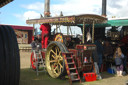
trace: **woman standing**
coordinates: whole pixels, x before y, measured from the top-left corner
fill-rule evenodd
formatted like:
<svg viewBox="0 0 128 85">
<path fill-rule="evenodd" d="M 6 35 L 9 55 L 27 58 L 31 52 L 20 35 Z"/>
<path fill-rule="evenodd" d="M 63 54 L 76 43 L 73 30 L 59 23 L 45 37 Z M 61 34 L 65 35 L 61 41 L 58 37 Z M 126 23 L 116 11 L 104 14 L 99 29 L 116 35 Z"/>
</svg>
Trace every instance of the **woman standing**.
<svg viewBox="0 0 128 85">
<path fill-rule="evenodd" d="M 122 52 L 120 47 L 117 47 L 114 54 L 115 62 L 115 63 L 117 70 L 117 76 L 122 76 L 123 68 L 123 62 L 124 54 Z"/>
</svg>

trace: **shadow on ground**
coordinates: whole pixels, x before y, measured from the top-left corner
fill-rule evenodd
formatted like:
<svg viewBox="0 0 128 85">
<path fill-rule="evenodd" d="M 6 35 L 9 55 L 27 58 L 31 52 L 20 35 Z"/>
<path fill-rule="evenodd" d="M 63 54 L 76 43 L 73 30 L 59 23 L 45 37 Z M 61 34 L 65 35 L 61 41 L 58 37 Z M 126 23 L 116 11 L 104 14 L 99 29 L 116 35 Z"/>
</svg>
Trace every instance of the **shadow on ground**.
<svg viewBox="0 0 128 85">
<path fill-rule="evenodd" d="M 69 85 L 69 83 L 68 79 L 63 79 L 65 80 L 51 78 L 47 73 L 48 72 L 43 72 L 39 73 L 39 76 L 37 76 L 35 71 L 34 71 L 29 68 L 25 68 L 27 69 L 21 69 L 20 81 L 20 85 Z M 74 83 L 72 84 L 74 85 L 124 85 L 126 81 L 128 78 L 128 76 L 125 76 L 121 78 L 117 77 L 116 77 L 112 74 L 106 73 L 108 72 L 104 72 L 101 74 L 103 78 L 102 80 L 99 80 L 91 82 Z"/>
<path fill-rule="evenodd" d="M 20 80 L 20 85 L 69 85 L 69 83 L 68 79 L 63 80 L 59 79 L 55 79 L 50 77 L 46 72 L 43 72 L 39 73 L 39 76 L 37 76 L 35 71 L 32 70 L 27 68 L 28 69 L 21 69 Z M 82 85 L 79 83 L 74 83 L 76 84 L 72 84 L 75 85 Z"/>
</svg>

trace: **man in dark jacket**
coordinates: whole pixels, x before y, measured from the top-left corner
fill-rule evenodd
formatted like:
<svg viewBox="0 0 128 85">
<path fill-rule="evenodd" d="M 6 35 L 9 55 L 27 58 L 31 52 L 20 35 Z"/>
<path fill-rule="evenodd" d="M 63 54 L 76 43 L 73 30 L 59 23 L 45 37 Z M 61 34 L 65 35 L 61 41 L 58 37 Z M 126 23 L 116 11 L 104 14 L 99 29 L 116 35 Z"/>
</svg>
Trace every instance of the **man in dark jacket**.
<svg viewBox="0 0 128 85">
<path fill-rule="evenodd" d="M 95 70 L 97 75 L 97 79 L 102 79 L 101 75 L 99 71 L 99 66 L 98 65 L 99 61 L 99 57 L 97 53 L 97 47 L 93 52 L 93 59 Z"/>
<path fill-rule="evenodd" d="M 100 37 L 96 42 L 95 40 L 95 44 L 97 48 L 97 53 L 99 58 L 99 62 L 98 65 L 100 69 L 102 64 L 103 51 L 103 48 Z"/>
</svg>

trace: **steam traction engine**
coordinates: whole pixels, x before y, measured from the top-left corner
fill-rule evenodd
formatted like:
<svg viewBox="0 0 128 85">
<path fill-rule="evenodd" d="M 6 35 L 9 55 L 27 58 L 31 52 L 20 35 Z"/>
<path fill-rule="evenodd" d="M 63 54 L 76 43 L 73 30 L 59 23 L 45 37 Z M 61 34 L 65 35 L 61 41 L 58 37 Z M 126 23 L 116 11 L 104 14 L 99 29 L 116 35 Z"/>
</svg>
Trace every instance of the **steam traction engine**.
<svg viewBox="0 0 128 85">
<path fill-rule="evenodd" d="M 29 24 L 43 24 L 48 23 L 46 24 L 56 25 L 56 27 L 60 27 L 60 25 L 67 26 L 67 31 L 70 27 L 68 26 L 75 26 L 78 24 L 83 24 L 83 28 L 81 28 L 83 33 L 82 35 L 82 39 L 81 39 L 77 37 L 73 37 L 71 34 L 70 36 L 68 30 L 67 33 L 67 35 L 63 35 L 62 33 L 57 33 L 51 36 L 51 39 L 49 43 L 46 51 L 42 51 L 41 54 L 42 57 L 45 61 L 46 69 L 49 75 L 54 78 L 62 77 L 62 76 L 66 75 L 66 71 L 67 72 L 69 79 L 71 85 L 73 81 L 77 81 L 81 82 L 80 78 L 80 74 L 88 72 L 92 72 L 92 68 L 95 73 L 95 70 L 92 57 L 92 53 L 96 48 L 97 47 L 93 44 L 94 42 L 94 24 L 100 23 L 104 23 L 108 20 L 107 19 L 98 15 L 86 14 L 84 15 L 72 16 L 54 17 L 43 18 L 39 19 L 27 20 L 26 23 Z M 88 44 L 84 41 L 86 41 L 85 35 L 85 24 L 91 24 L 92 26 L 92 42 Z M 33 52 L 31 56 L 32 67 L 34 66 L 35 68 L 32 69 L 36 69 L 36 61 L 35 57 L 34 57 Z M 57 31 L 60 28 L 56 28 L 56 33 Z"/>
</svg>

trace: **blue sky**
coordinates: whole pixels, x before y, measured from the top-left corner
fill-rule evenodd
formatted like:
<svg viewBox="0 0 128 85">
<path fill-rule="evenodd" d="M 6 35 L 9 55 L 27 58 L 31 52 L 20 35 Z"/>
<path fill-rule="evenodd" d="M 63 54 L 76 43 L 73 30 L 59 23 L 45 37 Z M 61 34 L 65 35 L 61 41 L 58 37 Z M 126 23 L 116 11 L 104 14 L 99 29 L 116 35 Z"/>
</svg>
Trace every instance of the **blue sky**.
<svg viewBox="0 0 128 85">
<path fill-rule="evenodd" d="M 21 25 L 28 25 L 24 22 L 26 22 L 26 19 L 39 18 L 41 13 L 43 14 L 44 10 L 44 0 L 14 0 L 14 1 L 5 6 L 1 8 L 0 9 L 0 24 L 4 24 Z M 51 15 L 54 16 L 58 16 L 60 13 L 60 11 L 63 11 L 63 14 L 66 15 L 73 15 L 78 14 L 91 13 L 100 15 L 101 13 L 101 8 L 102 0 L 50 0 L 51 2 L 51 6 L 50 11 L 51 9 Z M 128 1 L 126 0 L 107 0 L 107 17 L 113 17 L 111 16 L 122 17 L 127 17 L 128 15 L 128 9 L 126 9 L 128 5 Z"/>
<path fill-rule="evenodd" d="M 24 22 L 14 15 L 19 14 L 23 14 L 27 11 L 29 11 L 29 9 L 26 9 L 22 6 L 25 5 L 31 4 L 39 2 L 40 3 L 44 3 L 44 0 L 37 0 L 39 1 L 35 0 L 14 0 L 14 1 L 1 8 L 0 9 L 0 23 L 5 24 L 21 25 L 26 25 L 25 22 Z M 58 0 L 51 0 L 51 3 L 54 4 L 58 4 Z M 42 10 L 43 12 L 43 9 Z"/>
</svg>

